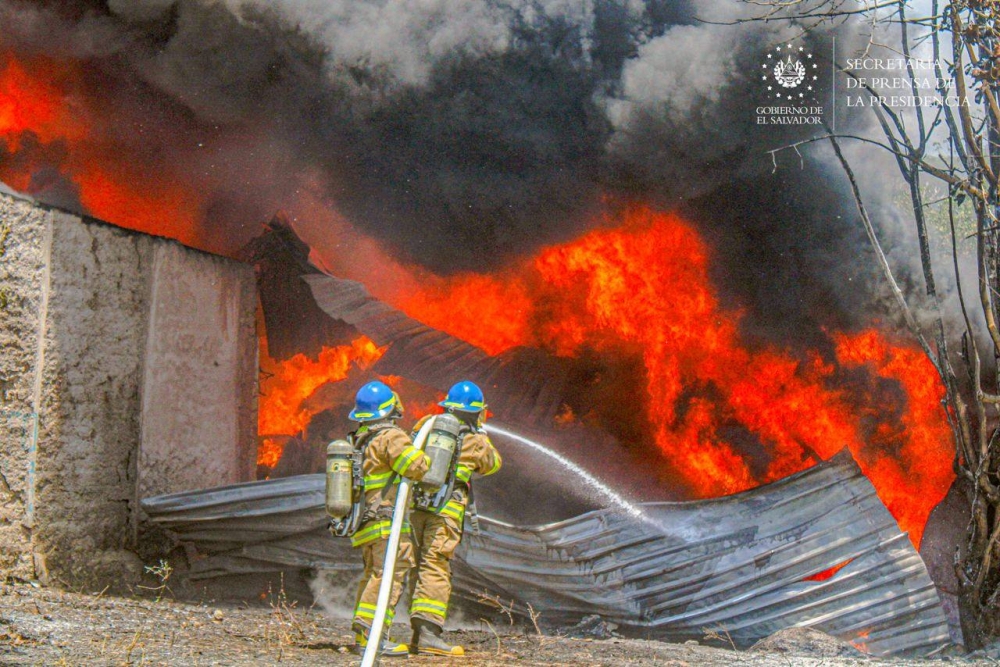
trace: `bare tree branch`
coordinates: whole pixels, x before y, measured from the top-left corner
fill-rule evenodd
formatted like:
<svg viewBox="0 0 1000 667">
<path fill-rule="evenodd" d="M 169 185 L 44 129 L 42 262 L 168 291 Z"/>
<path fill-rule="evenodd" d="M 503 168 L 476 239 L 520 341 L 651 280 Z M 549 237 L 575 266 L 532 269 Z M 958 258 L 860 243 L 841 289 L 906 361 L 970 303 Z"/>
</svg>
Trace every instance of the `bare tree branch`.
<svg viewBox="0 0 1000 667">
<path fill-rule="evenodd" d="M 942 371 L 933 353 L 907 303 L 896 281 L 867 212 L 852 169 L 842 153 L 836 137 L 831 133 L 828 138 L 841 165 L 847 177 L 851 187 L 855 202 L 871 244 L 883 273 L 902 312 L 907 325 L 940 375 Z"/>
</svg>

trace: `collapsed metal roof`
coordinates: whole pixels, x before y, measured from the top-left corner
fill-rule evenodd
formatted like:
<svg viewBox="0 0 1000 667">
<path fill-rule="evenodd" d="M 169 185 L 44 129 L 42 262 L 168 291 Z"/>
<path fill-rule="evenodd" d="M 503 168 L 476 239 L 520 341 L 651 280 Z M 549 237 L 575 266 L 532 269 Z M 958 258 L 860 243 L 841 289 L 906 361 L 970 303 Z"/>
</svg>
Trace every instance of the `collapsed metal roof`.
<svg viewBox="0 0 1000 667">
<path fill-rule="evenodd" d="M 936 590 L 922 561 L 848 453 L 776 483 L 730 497 L 697 502 L 641 504 L 637 513 L 591 508 L 602 506 L 577 475 L 511 439 L 495 436 L 508 464 L 502 472 L 477 484 L 480 506 L 507 522 L 483 518 L 481 535 L 467 535 L 455 559 L 455 597 L 474 604 L 483 592 L 535 608 L 548 623 L 568 624 L 594 613 L 619 624 L 623 633 L 669 640 L 701 639 L 709 630 L 727 633 L 743 647 L 786 626 L 811 626 L 860 645 L 875 654 L 931 655 L 949 643 L 948 629 Z M 539 350 L 516 348 L 495 356 L 415 320 L 373 297 L 362 284 L 325 274 L 308 263 L 308 250 L 277 222 L 269 246 L 258 248 L 256 259 L 278 253 L 272 265 L 285 271 L 267 281 L 274 293 L 268 303 L 279 305 L 274 344 L 288 353 L 364 334 L 386 350 L 373 371 L 400 376 L 443 391 L 458 377 L 472 379 L 488 389 L 492 408 L 507 422 L 573 459 L 585 448 L 587 468 L 616 486 L 647 498 L 661 498 L 654 478 L 608 435 L 582 422 L 553 429 L 553 418 L 563 407 L 571 380 L 565 362 Z M 346 542 L 326 533 L 322 476 L 301 476 L 147 499 L 143 504 L 151 519 L 210 557 L 192 563 L 192 576 L 204 578 L 293 567 L 360 571 L 360 560 Z M 820 581 L 809 577 L 842 565 L 836 575 Z"/>
<path fill-rule="evenodd" d="M 416 380 L 426 385 L 445 390 L 458 378 L 468 378 L 491 390 L 491 405 L 508 420 L 516 423 L 549 424 L 563 404 L 567 376 L 565 362 L 538 349 L 521 347 L 493 356 L 466 342 L 439 330 L 427 326 L 373 297 L 361 283 L 318 273 L 300 276 L 309 287 L 318 308 L 335 321 L 347 323 L 370 338 L 379 346 L 389 346 L 385 354 L 376 364 L 376 369 Z"/>
<path fill-rule="evenodd" d="M 728 633 L 738 646 L 746 646 L 783 628 L 809 626 L 853 642 L 874 654 L 933 655 L 949 643 L 948 627 L 934 586 L 921 559 L 847 451 L 828 461 L 776 483 L 728 497 L 694 502 L 641 504 L 634 513 L 606 508 L 547 525 L 517 526 L 483 517 L 481 535 L 466 534 L 455 560 L 455 597 L 474 602 L 484 593 L 533 607 L 547 622 L 572 623 L 592 613 L 619 624 L 625 634 L 668 640 L 700 639 L 710 630 Z M 154 497 L 142 502 L 152 520 L 210 557 L 194 562 L 191 576 L 198 578 L 299 567 L 360 571 L 360 559 L 347 542 L 326 533 L 322 475 L 310 475 Z M 808 578 L 846 563 L 834 576 L 821 581 Z M 506 448 L 518 446 L 498 438 Z"/>
</svg>

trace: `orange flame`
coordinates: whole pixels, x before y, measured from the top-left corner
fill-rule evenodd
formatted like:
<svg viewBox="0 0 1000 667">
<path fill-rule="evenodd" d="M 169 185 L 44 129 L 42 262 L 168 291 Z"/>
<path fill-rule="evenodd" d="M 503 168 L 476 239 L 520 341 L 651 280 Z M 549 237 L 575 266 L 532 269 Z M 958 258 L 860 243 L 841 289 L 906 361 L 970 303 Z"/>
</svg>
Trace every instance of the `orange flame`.
<svg viewBox="0 0 1000 667">
<path fill-rule="evenodd" d="M 258 447 L 257 464 L 266 466 L 272 468 L 277 465 L 283 451 L 283 445 L 275 438 L 265 438 Z"/>
<path fill-rule="evenodd" d="M 884 423 L 878 423 L 869 447 L 855 452 L 855 457 L 864 473 L 875 483 L 880 497 L 904 530 L 908 530 L 915 544 L 919 544 L 930 511 L 943 499 L 955 477 L 951 463 L 954 453 L 950 431 L 941 404 L 945 391 L 930 361 L 916 345 L 905 346 L 893 345 L 875 331 L 871 330 L 856 335 L 834 334 L 838 360 L 846 367 L 866 368 L 875 378 L 901 388 L 905 397 L 899 428 L 893 429 Z M 877 402 L 877 396 L 870 396 L 862 418 L 878 422 L 880 410 L 893 407 Z"/>
<path fill-rule="evenodd" d="M 74 66 L 41 58 L 29 63 L 22 63 L 15 60 L 8 54 L 0 54 L 0 139 L 6 146 L 7 150 L 14 152 L 21 148 L 21 140 L 26 132 L 32 132 L 41 143 L 50 143 L 58 139 L 80 140 L 87 133 L 79 118 L 74 117 L 67 102 L 65 89 L 79 76 Z"/>
<path fill-rule="evenodd" d="M 866 629 L 857 633 L 857 637 L 849 642 L 854 646 L 854 647 L 863 652 L 868 653 L 867 641 L 870 635 L 870 630 Z"/>
<path fill-rule="evenodd" d="M 418 319 L 430 326 L 450 333 L 479 347 L 493 356 L 523 343 L 529 336 L 526 315 L 532 310 L 532 303 L 523 285 L 515 281 L 509 282 L 475 274 L 465 274 L 447 281 L 431 278 L 426 288 L 402 296 L 396 304 L 403 312 L 420 314 Z"/>
<path fill-rule="evenodd" d="M 805 581 L 815 581 L 819 582 L 829 580 L 834 576 L 842 569 L 854 560 L 852 559 L 848 559 L 828 569 L 809 576 L 802 579 Z"/>
<path fill-rule="evenodd" d="M 305 401 L 319 388 L 326 383 L 344 380 L 354 365 L 367 369 L 382 356 L 385 348 L 378 348 L 373 341 L 363 336 L 352 341 L 351 345 L 323 348 L 316 361 L 299 354 L 283 362 L 277 362 L 270 357 L 267 350 L 266 339 L 262 338 L 260 356 L 262 377 L 258 416 L 258 431 L 262 436 L 293 435 L 301 432 L 320 408 L 307 406 Z M 273 466 L 280 456 L 281 447 L 276 440 L 265 438 L 258 450 L 258 464 Z"/>
<path fill-rule="evenodd" d="M 410 386 L 404 386 L 405 381 L 401 376 L 389 375 L 380 375 L 379 379 L 399 393 L 404 406 L 404 420 L 415 420 L 425 415 L 442 413 L 443 409 L 437 404 L 445 398 L 445 394 L 423 387 L 417 386 L 412 383 L 406 383 Z"/>
<path fill-rule="evenodd" d="M 574 356 L 586 349 L 609 352 L 631 350 L 641 355 L 646 402 L 645 416 L 651 441 L 693 497 L 710 497 L 734 493 L 788 476 L 848 446 L 890 511 L 917 546 L 930 511 L 943 497 L 952 482 L 950 433 L 940 403 L 943 388 L 931 364 L 916 347 L 871 330 L 852 335 L 835 334 L 836 358 L 825 360 L 816 352 L 801 358 L 777 348 L 750 349 L 739 337 L 740 312 L 723 311 L 708 276 L 709 250 L 694 229 L 677 216 L 636 207 L 625 214 L 620 226 L 596 230 L 573 242 L 543 250 L 531 265 L 496 276 L 459 276 L 432 281 L 419 293 L 396 301 L 408 314 L 496 354 L 517 345 L 538 345 L 562 356 Z M 861 370 L 875 383 L 889 383 L 898 393 L 893 404 L 870 404 L 870 389 L 843 380 L 844 372 Z M 736 430 L 749 435 L 759 452 L 734 445 L 728 434 Z M 901 407 L 906 414 L 894 422 L 893 411 Z"/>
<path fill-rule="evenodd" d="M 123 121 L 104 112 L 98 105 L 108 103 L 84 92 L 85 72 L 79 62 L 38 56 L 15 58 L 14 53 L 0 51 L 0 149 L 7 154 L 0 165 L 0 179 L 17 190 L 32 194 L 32 178 L 40 166 L 57 167 L 62 175 L 77 187 L 81 204 L 94 216 L 121 226 L 177 239 L 188 245 L 199 246 L 202 237 L 197 228 L 202 218 L 203 203 L 200 191 L 188 184 L 190 179 L 164 172 L 165 167 L 154 159 L 143 159 L 124 149 L 117 139 L 123 130 L 106 125 Z"/>
</svg>

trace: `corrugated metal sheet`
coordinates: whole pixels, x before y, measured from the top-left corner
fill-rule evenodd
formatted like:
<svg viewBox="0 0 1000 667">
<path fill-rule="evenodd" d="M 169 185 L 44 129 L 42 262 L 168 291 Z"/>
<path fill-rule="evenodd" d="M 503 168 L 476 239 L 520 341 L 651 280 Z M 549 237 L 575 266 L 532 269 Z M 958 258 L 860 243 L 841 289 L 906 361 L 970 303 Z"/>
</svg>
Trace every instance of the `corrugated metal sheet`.
<svg viewBox="0 0 1000 667">
<path fill-rule="evenodd" d="M 239 259 L 255 265 L 256 280 L 267 336 L 268 353 L 273 359 L 286 360 L 299 352 L 315 358 L 325 346 L 345 344 L 358 336 L 358 332 L 345 322 L 331 317 L 319 308 L 313 299 L 309 288 L 302 280 L 303 275 L 319 273 L 308 261 L 310 249 L 295 233 L 284 214 L 278 213 L 264 228 L 261 235 L 251 240 L 239 253 Z"/>
<path fill-rule="evenodd" d="M 377 345 L 390 347 L 374 367 L 377 372 L 402 376 L 444 391 L 459 378 L 469 379 L 490 389 L 490 406 L 512 423 L 548 426 L 563 405 L 567 379 L 567 367 L 563 360 L 533 348 L 515 348 L 496 356 L 489 356 L 483 350 L 441 331 L 429 327 L 371 296 L 361 283 L 317 273 L 301 276 L 310 287 L 317 306 L 332 319 L 348 324 L 374 341 Z"/>
<path fill-rule="evenodd" d="M 481 535 L 467 535 L 455 559 L 455 596 L 474 602 L 482 591 L 533 606 L 548 622 L 571 623 L 594 612 L 620 625 L 623 633 L 669 640 L 701 639 L 708 629 L 727 632 L 742 647 L 787 626 L 810 626 L 864 646 L 874 654 L 932 655 L 949 643 L 948 628 L 934 587 L 918 555 L 847 453 L 811 469 L 768 486 L 725 498 L 695 502 L 642 504 L 642 517 L 602 509 L 554 524 L 522 527 L 483 518 Z M 194 576 L 206 577 L 290 566 L 324 569 L 357 569 L 359 560 L 346 543 L 325 532 L 322 476 L 312 475 L 150 498 L 142 504 L 151 519 L 212 556 L 195 564 Z M 821 582 L 807 578 L 847 561 L 835 576 Z"/>
</svg>

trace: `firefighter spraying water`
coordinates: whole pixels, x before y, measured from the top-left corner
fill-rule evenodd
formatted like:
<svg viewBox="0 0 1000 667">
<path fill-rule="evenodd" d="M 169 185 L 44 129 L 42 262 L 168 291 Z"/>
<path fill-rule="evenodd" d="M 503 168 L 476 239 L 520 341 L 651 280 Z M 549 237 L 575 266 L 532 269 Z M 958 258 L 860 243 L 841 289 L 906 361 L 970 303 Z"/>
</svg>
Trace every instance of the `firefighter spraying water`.
<svg viewBox="0 0 1000 667">
<path fill-rule="evenodd" d="M 381 627 L 373 632 L 378 609 L 384 571 L 392 570 L 391 589 L 386 596 L 384 617 L 387 636 L 407 573 L 415 563 L 410 539 L 400 539 L 394 554 L 389 554 L 395 507 L 401 479 L 421 480 L 430 467 L 430 460 L 395 423 L 403 415 L 403 406 L 398 396 L 383 382 L 369 382 L 357 392 L 355 407 L 348 417 L 361 425 L 346 441 L 335 441 L 328 446 L 326 500 L 331 532 L 337 537 L 350 537 L 353 546 L 362 549 L 364 571 L 358 590 L 352 628 L 355 633 L 357 649 L 366 649 L 371 635 L 381 636 Z M 380 649 L 383 657 L 406 657 L 409 647 L 386 640 Z M 398 531 L 408 538 L 410 527 L 400 514 Z M 387 568 L 387 558 L 393 562 Z"/>
<path fill-rule="evenodd" d="M 402 657 L 409 653 L 452 656 L 464 655 L 464 648 L 447 644 L 442 638 L 452 588 L 450 562 L 462 537 L 464 519 L 468 515 L 473 530 L 478 530 L 471 484 L 471 476 L 496 473 L 503 461 L 485 433 L 486 404 L 480 387 L 465 380 L 454 385 L 440 404 L 447 413 L 423 418 L 415 425 L 412 441 L 396 424 L 404 409 L 398 395 L 381 382 L 370 382 L 359 390 L 350 418 L 362 425 L 345 440 L 335 440 L 327 446 L 326 483 L 326 506 L 332 535 L 351 538 L 353 546 L 363 548 L 364 574 L 359 587 L 353 623 L 358 649 L 365 649 L 365 661 L 379 653 L 386 657 Z M 412 567 L 417 567 L 410 581 L 412 640 L 410 647 L 385 640 L 380 650 L 370 637 L 380 637 L 384 620 L 387 637 L 404 581 Z M 407 518 L 409 481 L 419 482 L 414 491 L 412 514 Z"/>
<path fill-rule="evenodd" d="M 502 459 L 483 429 L 486 416 L 486 406 L 483 393 L 475 383 L 464 381 L 454 385 L 440 404 L 447 412 L 435 417 L 425 417 L 415 426 L 415 431 L 434 420 L 426 450 L 432 462 L 431 469 L 416 487 L 413 511 L 410 518 L 417 565 L 410 582 L 411 600 L 410 614 L 413 630 L 410 651 L 416 654 L 464 656 L 464 647 L 450 645 L 442 639 L 451 593 L 451 559 L 462 538 L 464 518 L 468 516 L 473 530 L 478 531 L 471 481 L 473 474 L 490 475 L 501 469 Z"/>
</svg>

